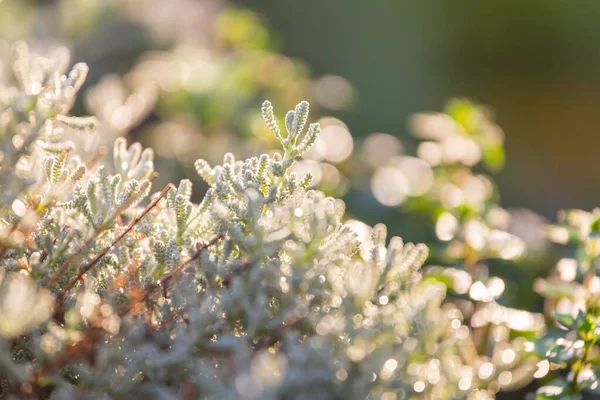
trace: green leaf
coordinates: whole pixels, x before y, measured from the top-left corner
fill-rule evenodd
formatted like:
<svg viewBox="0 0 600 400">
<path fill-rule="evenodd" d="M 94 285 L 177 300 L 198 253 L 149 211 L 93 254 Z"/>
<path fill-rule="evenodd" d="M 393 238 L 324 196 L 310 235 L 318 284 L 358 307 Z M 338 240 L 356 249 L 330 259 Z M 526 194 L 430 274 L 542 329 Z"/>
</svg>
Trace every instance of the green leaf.
<svg viewBox="0 0 600 400">
<path fill-rule="evenodd" d="M 566 330 L 571 330 L 575 329 L 576 324 L 575 323 L 575 317 L 574 319 L 571 315 L 563 314 L 559 314 L 557 312 L 554 316 L 556 321 L 559 326 L 560 327 Z"/>
</svg>

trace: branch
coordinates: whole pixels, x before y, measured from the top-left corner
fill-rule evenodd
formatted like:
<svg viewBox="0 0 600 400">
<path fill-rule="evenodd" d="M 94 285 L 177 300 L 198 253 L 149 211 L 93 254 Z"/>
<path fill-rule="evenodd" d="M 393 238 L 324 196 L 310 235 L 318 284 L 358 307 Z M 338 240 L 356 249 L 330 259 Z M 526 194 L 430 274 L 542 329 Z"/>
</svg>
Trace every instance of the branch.
<svg viewBox="0 0 600 400">
<path fill-rule="evenodd" d="M 102 223 L 102 225 L 95 229 L 93 234 L 86 240 L 84 244 L 77 249 L 64 263 L 56 273 L 52 277 L 45 287 L 50 290 L 52 287 L 58 280 L 68 269 L 72 262 L 76 260 L 84 249 L 98 236 L 98 234 L 106 228 L 108 222 Z M 149 184 L 158 176 L 154 173 L 149 179 L 145 181 L 135 195 L 131 196 L 130 199 L 121 206 L 110 219 L 111 220 L 118 217 L 135 198 L 145 191 Z M 160 198 L 164 197 L 163 192 L 170 190 L 170 188 L 175 187 L 170 183 L 161 193 Z M 125 233 L 127 233 L 133 226 L 129 226 Z M 141 216 L 145 215 L 148 211 L 144 210 Z M 156 203 L 151 204 L 151 209 Z M 137 220 L 142 219 L 139 216 Z"/>
<path fill-rule="evenodd" d="M 185 270 L 185 268 L 198 259 L 205 250 L 215 244 L 226 235 L 222 233 L 214 237 L 211 241 L 200 247 L 194 255 L 184 262 L 175 267 L 158 282 L 148 286 L 145 291 L 143 296 L 135 301 L 133 301 L 124 309 L 118 314 L 121 318 L 128 313 L 134 306 L 134 304 L 145 301 L 155 289 L 162 287 L 166 291 L 168 283 L 176 275 Z"/>
<path fill-rule="evenodd" d="M 95 265 L 122 239 L 138 224 L 141 219 L 157 205 L 159 201 L 163 199 L 174 186 L 173 184 L 169 183 L 160 193 L 158 197 L 147 206 L 139 215 L 135 217 L 124 231 L 108 246 L 103 249 L 99 254 L 80 270 L 80 272 L 64 287 L 62 289 L 57 298 L 57 302 L 58 304 L 62 303 L 64 297 L 69 290 L 80 281 L 87 272 Z M 72 255 L 58 272 L 64 271 L 73 257 Z M 57 281 L 56 280 L 53 276 L 53 281 Z M 75 254 L 81 253 L 79 251 Z"/>
<path fill-rule="evenodd" d="M 201 247 L 194 255 L 184 262 L 180 264 L 174 268 L 165 276 L 158 282 L 158 286 L 163 286 L 169 282 L 174 276 L 181 272 L 190 264 L 199 258 L 204 250 L 212 246 L 220 240 L 224 238 L 225 234 L 221 233 L 216 236 L 209 242 Z"/>
<path fill-rule="evenodd" d="M 61 354 L 34 372 L 26 382 L 32 385 L 37 385 L 37 380 L 50 372 L 61 367 L 77 357 L 81 357 L 93 349 L 93 344 L 101 337 L 97 334 L 103 330 L 97 326 L 91 325 L 84 333 L 82 339 L 78 342 L 71 345 Z M 138 301 L 132 302 L 124 309 L 119 312 L 119 317 L 122 318 L 129 313 L 138 302 L 146 300 L 153 291 L 155 289 L 167 284 L 169 280 L 182 271 L 190 264 L 199 258 L 202 252 L 223 238 L 225 234 L 219 234 L 206 244 L 201 247 L 192 257 L 176 267 L 156 284 L 150 286 L 146 291 L 143 297 Z M 136 219 L 138 221 L 148 212 L 151 210 L 162 197 L 160 196 L 156 200 L 147 207 Z M 167 193 L 170 189 L 169 185 L 160 193 Z M 120 238 L 124 236 L 133 227 L 130 223 L 130 227 Z M 135 220 L 131 223 L 135 226 Z"/>
</svg>

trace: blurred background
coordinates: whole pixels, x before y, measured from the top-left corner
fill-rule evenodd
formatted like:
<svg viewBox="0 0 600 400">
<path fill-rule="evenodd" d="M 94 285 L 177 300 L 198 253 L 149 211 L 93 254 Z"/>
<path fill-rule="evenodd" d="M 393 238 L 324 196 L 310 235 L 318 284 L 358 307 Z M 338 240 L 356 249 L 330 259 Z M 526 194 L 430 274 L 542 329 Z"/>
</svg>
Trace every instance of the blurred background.
<svg viewBox="0 0 600 400">
<path fill-rule="evenodd" d="M 200 105 L 190 106 L 206 127 L 204 112 L 214 117 L 215 104 L 230 104 L 225 114 L 234 114 L 231 96 L 245 108 L 259 104 L 260 94 L 276 89 L 282 110 L 307 93 L 305 78 L 339 76 L 346 81 L 331 80 L 323 83 L 342 99 L 325 99 L 324 113 L 343 119 L 355 139 L 377 131 L 400 137 L 409 149 L 415 140 L 406 131 L 406 118 L 415 111 L 440 110 L 447 99 L 460 95 L 491 106 L 506 135 L 507 166 L 496 176 L 504 207 L 528 207 L 553 220 L 557 210 L 573 207 L 589 209 L 599 204 L 600 188 L 592 171 L 596 164 L 600 138 L 596 131 L 600 98 L 600 51 L 596 45 L 600 35 L 600 4 L 593 2 L 523 2 L 515 0 L 494 0 L 479 8 L 463 0 L 439 3 L 387 0 L 365 3 L 359 0 L 277 0 L 237 0 L 230 2 L 208 0 L 163 2 L 136 0 L 65 0 L 61 1 L 5 0 L 0 3 L 0 34 L 5 41 L 33 37 L 47 46 L 65 44 L 75 50 L 74 58 L 93 64 L 88 83 L 90 87 L 108 73 L 126 74 L 151 50 L 172 50 L 181 58 L 197 58 L 201 51 L 203 65 L 189 71 L 198 82 L 185 82 L 179 86 L 207 85 L 218 68 L 231 68 L 236 75 L 218 87 L 220 100 L 193 97 Z M 355 198 L 348 204 L 360 215 L 367 205 L 365 217 L 371 223 L 390 213 L 368 198 Z M 271 63 L 270 72 L 251 83 L 252 69 L 262 62 Z M 286 56 L 266 60 L 247 52 L 258 49 Z M 233 5 L 256 14 L 229 13 L 229 19 L 219 15 Z M 243 87 L 244 93 L 233 95 L 232 86 Z M 190 102 L 180 97 L 171 102 Z M 239 119 L 233 128 L 245 125 Z M 230 117 L 221 114 L 220 122 Z"/>
<path fill-rule="evenodd" d="M 557 210 L 574 207 L 589 209 L 599 204 L 600 186 L 593 171 L 597 165 L 600 136 L 598 132 L 600 97 L 600 25 L 600 3 L 586 1 L 564 2 L 524 2 L 516 0 L 494 0 L 477 7 L 466 1 L 443 2 L 383 0 L 366 3 L 360 0 L 312 0 L 298 1 L 238 0 L 238 4 L 253 8 L 263 15 L 280 39 L 282 53 L 305 60 L 316 75 L 334 73 L 348 79 L 356 88 L 357 100 L 353 107 L 340 115 L 356 137 L 375 132 L 387 132 L 407 140 L 405 122 L 408 115 L 419 110 L 439 110 L 449 97 L 460 95 L 491 106 L 506 135 L 507 166 L 496 177 L 504 206 L 531 208 L 553 220 Z"/>
</svg>

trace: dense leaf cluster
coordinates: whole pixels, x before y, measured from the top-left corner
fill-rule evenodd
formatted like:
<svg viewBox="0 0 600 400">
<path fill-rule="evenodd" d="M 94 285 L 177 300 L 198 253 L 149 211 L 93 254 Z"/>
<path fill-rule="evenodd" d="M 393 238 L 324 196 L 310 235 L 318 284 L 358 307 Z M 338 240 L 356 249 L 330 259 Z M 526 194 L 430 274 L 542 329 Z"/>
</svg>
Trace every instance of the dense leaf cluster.
<svg viewBox="0 0 600 400">
<path fill-rule="evenodd" d="M 4 397 L 103 398 L 198 398 L 333 398 L 404 395 L 413 390 L 406 372 L 415 346 L 431 346 L 444 353 L 456 351 L 455 342 L 445 335 L 445 312 L 439 308 L 444 293 L 439 284 L 423 281 L 418 270 L 427 257 L 427 247 L 392 238 L 388 245 L 384 226 L 374 227 L 371 243 L 360 243 L 352 229 L 344 223 L 344 204 L 308 188 L 311 178 L 286 171 L 313 143 L 320 127 L 314 123 L 303 133 L 308 116 L 308 103 L 302 102 L 286 116 L 286 135 L 282 134 L 267 101 L 262 109 L 266 121 L 282 144 L 284 152 L 237 161 L 232 154 L 225 154 L 222 165 L 211 167 L 204 161 L 196 161 L 196 169 L 211 187 L 200 204 L 190 202 L 192 186 L 188 179 L 152 194 L 153 151 L 117 138 L 109 164 L 98 149 L 78 150 L 101 121 L 67 115 L 88 68 L 78 63 L 69 71 L 67 53 L 61 51 L 46 58 L 30 52 L 24 44 L 18 44 L 2 84 L 1 113 L 3 199 L 2 204 L 0 315 L 0 370 Z"/>
</svg>

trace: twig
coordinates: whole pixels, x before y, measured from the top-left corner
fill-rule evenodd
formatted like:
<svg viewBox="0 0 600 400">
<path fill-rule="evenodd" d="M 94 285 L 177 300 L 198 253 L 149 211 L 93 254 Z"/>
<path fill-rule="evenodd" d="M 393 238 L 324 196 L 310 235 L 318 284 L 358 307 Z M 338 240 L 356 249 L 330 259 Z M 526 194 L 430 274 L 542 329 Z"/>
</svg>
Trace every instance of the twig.
<svg viewBox="0 0 600 400">
<path fill-rule="evenodd" d="M 50 290 L 52 287 L 58 280 L 68 269 L 71 264 L 78 258 L 83 250 L 96 238 L 99 233 L 105 229 L 108 222 L 95 229 L 93 234 L 69 257 L 52 277 L 45 287 Z M 152 175 L 149 179 L 145 181 L 135 195 L 131 196 L 129 200 L 120 207 L 118 209 L 110 220 L 111 220 L 119 216 L 122 211 L 127 207 L 123 207 L 130 205 L 134 198 L 135 198 L 145 191 L 148 186 L 156 177 L 156 175 Z M 135 223 L 137 223 L 149 210 L 155 206 L 158 201 L 151 203 L 149 207 L 142 212 L 141 217 L 136 218 Z M 174 187 L 172 184 L 168 184 L 163 190 L 158 199 L 159 200 L 164 197 L 169 190 Z M 125 232 L 126 234 L 135 224 L 129 226 Z M 121 239 L 120 236 L 117 241 Z"/>
<path fill-rule="evenodd" d="M 145 301 L 155 289 L 162 287 L 166 292 L 167 285 L 172 278 L 184 270 L 189 265 L 200 257 L 203 251 L 212 246 L 224 237 L 224 234 L 218 234 L 209 242 L 201 247 L 194 255 L 184 262 L 174 268 L 158 282 L 147 287 L 143 296 L 138 300 L 131 303 L 119 313 L 120 318 L 128 313 L 133 308 L 134 304 Z"/>
<path fill-rule="evenodd" d="M 138 224 L 141 219 L 157 205 L 160 200 L 164 198 L 167 194 L 174 186 L 173 184 L 169 183 L 160 193 L 158 197 L 147 206 L 139 215 L 135 217 L 124 231 L 108 246 L 103 249 L 99 254 L 80 270 L 80 272 L 64 287 L 62 289 L 57 298 L 57 303 L 61 304 L 66 293 L 83 278 L 84 275 L 96 264 L 122 239 Z"/>
<path fill-rule="evenodd" d="M 85 165 L 88 170 L 94 167 L 107 153 L 108 152 L 105 146 L 100 146 L 92 156 L 85 164 Z"/>
<path fill-rule="evenodd" d="M 225 234 L 221 233 L 214 237 L 211 241 L 204 245 L 200 248 L 198 250 L 194 255 L 184 262 L 180 264 L 174 268 L 165 276 L 159 281 L 158 285 L 163 286 L 169 282 L 173 277 L 182 271 L 190 264 L 199 258 L 204 250 L 214 245 L 215 243 L 224 238 Z"/>
<path fill-rule="evenodd" d="M 93 350 L 93 344 L 101 337 L 97 334 L 103 330 L 96 326 L 92 325 L 84 332 L 83 337 L 80 341 L 71 345 L 60 355 L 55 358 L 50 362 L 39 369 L 33 372 L 31 376 L 26 382 L 36 387 L 38 379 L 51 372 L 63 366 L 73 359 L 84 355 Z M 173 268 L 171 272 L 156 283 L 147 288 L 142 298 L 137 301 L 132 302 L 122 310 L 118 314 L 120 318 L 124 317 L 134 308 L 135 304 L 146 300 L 155 289 L 159 287 L 165 287 L 171 279 L 200 257 L 203 251 L 212 246 L 224 237 L 224 234 L 219 234 L 206 244 L 201 247 L 194 255 L 184 262 Z M 163 193 L 167 193 L 170 188 L 169 184 L 157 199 L 150 204 L 132 223 L 124 233 L 120 237 L 125 236 L 141 218 L 155 206 L 162 197 Z M 78 275 L 79 279 L 86 272 L 82 271 L 81 275 Z M 97 258 L 102 256 L 103 252 Z M 117 243 L 118 239 L 113 243 Z M 111 245 L 108 249 L 112 248 Z"/>
</svg>

